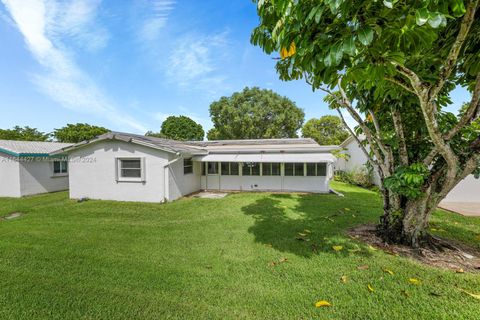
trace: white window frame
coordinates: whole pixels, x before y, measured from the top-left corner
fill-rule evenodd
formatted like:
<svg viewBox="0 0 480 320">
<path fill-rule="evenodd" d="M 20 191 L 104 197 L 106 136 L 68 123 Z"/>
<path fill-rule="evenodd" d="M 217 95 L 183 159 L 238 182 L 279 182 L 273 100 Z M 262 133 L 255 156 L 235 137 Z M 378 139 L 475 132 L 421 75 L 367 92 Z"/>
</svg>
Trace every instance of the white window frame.
<svg viewBox="0 0 480 320">
<path fill-rule="evenodd" d="M 52 163 L 52 176 L 55 177 L 61 177 L 68 176 L 68 160 L 54 160 Z M 56 173 L 55 172 L 55 163 L 59 163 L 60 165 L 60 172 Z M 65 164 L 64 168 L 63 166 L 62 168 L 62 164 Z"/>
<path fill-rule="evenodd" d="M 145 158 L 143 157 L 119 157 L 121 158 L 116 158 L 115 162 L 116 166 L 116 181 L 119 182 L 142 182 L 142 183 L 146 182 L 145 162 Z M 124 160 L 139 160 L 140 162 L 140 177 L 122 177 L 121 172 L 121 162 Z"/>
<path fill-rule="evenodd" d="M 184 158 L 183 161 L 183 171 L 184 175 L 189 175 L 194 173 L 194 164 L 192 158 Z M 191 168 L 191 172 L 185 173 L 185 168 Z M 185 161 L 189 161 L 192 163 L 189 165 L 185 165 Z"/>
</svg>

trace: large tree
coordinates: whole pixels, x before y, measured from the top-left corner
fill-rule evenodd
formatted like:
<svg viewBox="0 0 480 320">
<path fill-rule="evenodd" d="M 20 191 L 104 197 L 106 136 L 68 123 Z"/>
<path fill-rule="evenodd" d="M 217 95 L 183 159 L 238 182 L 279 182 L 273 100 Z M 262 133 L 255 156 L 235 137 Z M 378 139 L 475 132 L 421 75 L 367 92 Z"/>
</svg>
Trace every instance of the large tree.
<svg viewBox="0 0 480 320">
<path fill-rule="evenodd" d="M 282 80 L 305 79 L 313 88 L 327 92 L 327 99 L 343 118 L 345 111 L 359 124 L 354 133 L 359 143 L 358 135 L 362 133 L 369 148 L 362 147 L 371 165 L 380 173 L 384 203 L 384 212 L 378 227 L 379 233 L 385 240 L 417 246 L 430 242 L 431 238 L 426 231 L 430 216 L 442 199 L 467 175 L 480 172 L 480 31 L 479 0 L 424 0 L 408 1 L 388 0 L 380 1 L 328 0 L 322 1 L 300 0 L 260 0 L 256 2 L 261 24 L 252 33 L 252 42 L 262 47 L 266 53 L 281 52 L 276 66 Z M 449 105 L 451 92 L 460 85 L 472 93 L 468 103 L 456 116 L 444 108 Z"/>
<path fill-rule="evenodd" d="M 31 141 L 46 141 L 50 138 L 50 134 L 42 132 L 37 129 L 26 126 L 24 127 L 16 126 L 12 129 L 0 129 L 0 139 L 5 140 Z"/>
<path fill-rule="evenodd" d="M 222 97 L 219 101 L 213 102 L 210 106 L 210 113 L 214 128 L 209 131 L 207 136 L 209 140 L 238 139 L 283 138 L 290 138 L 297 137 L 297 132 L 302 126 L 304 119 L 304 113 L 302 109 L 298 108 L 294 102 L 287 98 L 279 95 L 271 90 L 260 89 L 256 87 L 250 88 L 246 87 L 242 92 L 238 92 L 229 97 Z"/>
<path fill-rule="evenodd" d="M 203 140 L 205 134 L 202 126 L 190 118 L 186 116 L 170 116 L 161 124 L 161 130 L 159 134 L 150 132 L 146 135 L 159 137 L 169 139 L 180 140 L 184 140 L 199 141 Z"/>
<path fill-rule="evenodd" d="M 319 118 L 313 118 L 307 121 L 304 125 L 302 129 L 302 136 L 306 138 L 311 138 L 315 140 L 318 144 L 323 145 L 338 145 L 344 141 L 349 135 L 349 134 L 342 121 L 340 117 L 331 115 L 326 115 Z"/>
<path fill-rule="evenodd" d="M 54 130 L 53 136 L 58 142 L 71 143 L 77 143 L 82 141 L 89 140 L 95 137 L 105 133 L 109 132 L 109 130 L 103 127 L 96 126 L 83 123 L 78 123 L 76 124 L 68 124 L 64 127 Z"/>
</svg>

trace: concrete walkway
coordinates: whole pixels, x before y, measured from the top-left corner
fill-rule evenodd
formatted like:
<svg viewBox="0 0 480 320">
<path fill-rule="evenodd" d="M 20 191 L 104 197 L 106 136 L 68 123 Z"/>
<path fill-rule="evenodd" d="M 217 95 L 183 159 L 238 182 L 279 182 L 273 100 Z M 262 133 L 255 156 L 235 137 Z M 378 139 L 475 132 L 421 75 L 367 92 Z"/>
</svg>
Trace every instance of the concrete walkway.
<svg viewBox="0 0 480 320">
<path fill-rule="evenodd" d="M 480 202 L 442 202 L 439 206 L 440 208 L 455 212 L 456 212 L 465 216 L 473 216 L 480 217 Z"/>
</svg>

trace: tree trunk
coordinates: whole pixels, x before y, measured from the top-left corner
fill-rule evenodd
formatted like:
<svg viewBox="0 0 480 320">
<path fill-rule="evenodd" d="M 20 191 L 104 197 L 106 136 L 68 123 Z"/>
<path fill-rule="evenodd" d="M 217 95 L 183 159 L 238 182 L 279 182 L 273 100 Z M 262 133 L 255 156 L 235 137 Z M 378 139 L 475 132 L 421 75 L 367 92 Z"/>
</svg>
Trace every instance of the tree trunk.
<svg viewBox="0 0 480 320">
<path fill-rule="evenodd" d="M 396 201 L 392 201 L 392 194 L 386 198 L 384 194 L 384 213 L 380 220 L 380 223 L 377 227 L 378 234 L 382 239 L 388 243 L 402 244 L 417 248 L 426 244 L 430 238 L 425 230 L 428 226 L 428 222 L 430 215 L 438 203 L 427 195 L 415 200 L 410 200 L 403 198 Z"/>
</svg>

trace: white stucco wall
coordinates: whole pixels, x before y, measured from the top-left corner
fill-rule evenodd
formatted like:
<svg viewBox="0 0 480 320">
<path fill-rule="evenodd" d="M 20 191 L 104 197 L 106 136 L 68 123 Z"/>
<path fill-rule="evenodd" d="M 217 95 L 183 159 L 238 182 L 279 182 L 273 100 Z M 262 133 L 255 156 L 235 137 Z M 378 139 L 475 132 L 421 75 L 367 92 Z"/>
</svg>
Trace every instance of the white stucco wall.
<svg viewBox="0 0 480 320">
<path fill-rule="evenodd" d="M 101 141 L 103 142 L 94 143 L 73 151 L 69 154 L 70 190 L 70 197 L 75 199 L 84 198 L 124 201 L 157 202 L 161 202 L 165 200 L 166 196 L 165 191 L 165 165 L 174 157 L 170 153 L 120 141 Z M 126 182 L 116 181 L 116 159 L 124 157 L 139 157 L 145 159 L 145 182 Z"/>
<path fill-rule="evenodd" d="M 363 151 L 355 140 L 352 140 L 343 148 L 347 149 L 343 152 L 349 155 L 349 159 L 338 159 L 335 165 L 335 170 L 349 171 L 353 171 L 360 170 L 364 168 L 368 162 L 368 159 Z M 378 172 L 374 169 L 373 176 L 373 183 L 378 186 L 381 181 Z M 367 152 L 369 149 L 367 145 Z"/>
<path fill-rule="evenodd" d="M 470 175 L 458 184 L 447 196 L 442 202 L 475 202 L 480 203 L 480 179 L 475 179 L 473 175 Z"/>
<path fill-rule="evenodd" d="M 229 190 L 252 191 L 291 191 L 306 192 L 325 193 L 329 192 L 329 177 L 313 177 L 309 176 L 305 177 L 279 176 L 248 176 L 208 175 L 201 177 L 201 189 L 218 190 Z M 330 172 L 330 167 L 327 171 Z"/>
<path fill-rule="evenodd" d="M 21 196 L 24 196 L 51 192 L 67 190 L 69 186 L 68 175 L 60 176 L 53 176 L 53 162 L 44 159 L 40 160 L 32 159 L 32 161 L 20 162 L 20 184 Z"/>
<path fill-rule="evenodd" d="M 21 197 L 20 185 L 19 162 L 14 158 L 5 154 L 0 153 L 0 197 Z"/>
<path fill-rule="evenodd" d="M 169 195 L 168 201 L 172 201 L 181 197 L 195 192 L 200 190 L 201 165 L 198 161 L 193 163 L 193 173 L 189 174 L 184 174 L 183 158 L 178 159 L 180 160 L 174 162 L 168 167 Z"/>
</svg>

